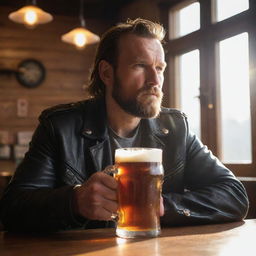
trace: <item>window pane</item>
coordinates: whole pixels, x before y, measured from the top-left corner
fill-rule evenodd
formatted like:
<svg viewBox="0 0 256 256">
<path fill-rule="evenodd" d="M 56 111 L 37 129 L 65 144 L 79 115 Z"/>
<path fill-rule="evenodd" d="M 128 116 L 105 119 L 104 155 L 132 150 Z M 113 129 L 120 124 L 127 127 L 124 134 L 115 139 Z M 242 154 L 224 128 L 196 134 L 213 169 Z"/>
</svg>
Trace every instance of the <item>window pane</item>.
<svg viewBox="0 0 256 256">
<path fill-rule="evenodd" d="M 200 81 L 199 60 L 199 50 L 195 50 L 190 52 L 189 52 L 178 57 L 177 60 L 176 79 L 179 90 L 179 107 L 188 117 L 189 122 L 191 130 L 199 137 L 201 133 L 200 128 L 200 104 L 198 96 L 199 94 Z"/>
<path fill-rule="evenodd" d="M 171 33 L 170 38 L 175 38 L 183 36 L 188 34 L 199 29 L 200 29 L 200 5 L 197 1 L 183 8 L 177 10 L 173 12 L 172 9 L 169 16 L 170 18 L 170 23 Z"/>
<path fill-rule="evenodd" d="M 216 12 L 217 17 L 217 21 L 221 21 L 235 15 L 244 11 L 248 9 L 249 7 L 249 0 L 215 0 L 217 8 L 216 7 L 217 13 Z"/>
<path fill-rule="evenodd" d="M 222 154 L 222 160 L 226 163 L 252 163 L 252 156 L 251 152 L 252 148 L 251 141 L 251 129 L 250 106 L 249 75 L 248 41 L 248 33 L 243 33 L 219 42 L 220 56 L 220 74 L 221 118 L 221 132 Z"/>
</svg>

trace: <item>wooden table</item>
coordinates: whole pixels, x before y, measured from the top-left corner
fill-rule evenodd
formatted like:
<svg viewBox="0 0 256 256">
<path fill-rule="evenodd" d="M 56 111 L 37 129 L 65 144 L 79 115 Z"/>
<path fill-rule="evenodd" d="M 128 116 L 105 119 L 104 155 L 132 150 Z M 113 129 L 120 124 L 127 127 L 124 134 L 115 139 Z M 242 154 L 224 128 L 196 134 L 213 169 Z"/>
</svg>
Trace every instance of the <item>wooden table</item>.
<svg viewBox="0 0 256 256">
<path fill-rule="evenodd" d="M 157 238 L 145 239 L 124 239 L 116 237 L 113 229 L 102 229 L 75 231 L 67 231 L 48 235 L 14 234 L 0 232 L 0 256 L 10 255 L 43 256 L 51 255 L 58 256 L 72 255 L 79 256 L 83 255 L 108 256 L 149 256 L 153 255 L 160 256 L 160 255 L 177 256 L 256 256 L 256 220 L 247 220 L 244 222 L 237 222 L 225 224 L 168 228 L 162 230 L 161 236 Z"/>
</svg>

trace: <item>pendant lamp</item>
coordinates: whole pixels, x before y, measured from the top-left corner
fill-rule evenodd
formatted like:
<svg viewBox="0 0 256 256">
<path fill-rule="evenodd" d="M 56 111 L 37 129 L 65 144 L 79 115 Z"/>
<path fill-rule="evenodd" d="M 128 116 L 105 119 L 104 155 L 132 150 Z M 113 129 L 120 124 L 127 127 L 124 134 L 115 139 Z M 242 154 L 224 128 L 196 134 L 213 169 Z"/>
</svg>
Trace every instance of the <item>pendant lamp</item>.
<svg viewBox="0 0 256 256">
<path fill-rule="evenodd" d="M 78 49 L 83 49 L 86 45 L 91 44 L 93 44 L 99 42 L 100 40 L 99 36 L 93 33 L 86 29 L 85 21 L 84 16 L 84 0 L 80 0 L 80 14 L 79 19 L 80 17 L 80 22 L 81 26 L 76 28 L 63 35 L 62 35 L 61 39 L 63 42 L 75 45 Z"/>
<path fill-rule="evenodd" d="M 36 0 L 32 0 L 32 5 L 27 5 L 14 12 L 10 13 L 8 17 L 10 17 L 8 18 L 14 22 L 24 24 L 25 26 L 29 28 L 33 28 L 37 26 L 38 24 L 42 24 L 47 23 L 53 20 L 53 19 L 52 15 L 44 11 L 36 6 Z"/>
</svg>

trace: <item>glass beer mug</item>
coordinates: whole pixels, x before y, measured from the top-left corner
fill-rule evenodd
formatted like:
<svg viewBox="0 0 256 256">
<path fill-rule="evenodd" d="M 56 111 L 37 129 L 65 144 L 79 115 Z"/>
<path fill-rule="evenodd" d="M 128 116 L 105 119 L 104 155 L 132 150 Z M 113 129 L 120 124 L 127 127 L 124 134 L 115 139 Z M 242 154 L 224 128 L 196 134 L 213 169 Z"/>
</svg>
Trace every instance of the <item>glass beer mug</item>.
<svg viewBox="0 0 256 256">
<path fill-rule="evenodd" d="M 162 158 L 162 150 L 155 148 L 123 148 L 115 150 L 115 169 L 114 176 L 118 183 L 118 203 L 119 205 L 116 232 L 117 236 L 124 238 L 145 237 L 157 237 L 160 233 L 160 198 L 161 194 L 163 177 Z"/>
</svg>

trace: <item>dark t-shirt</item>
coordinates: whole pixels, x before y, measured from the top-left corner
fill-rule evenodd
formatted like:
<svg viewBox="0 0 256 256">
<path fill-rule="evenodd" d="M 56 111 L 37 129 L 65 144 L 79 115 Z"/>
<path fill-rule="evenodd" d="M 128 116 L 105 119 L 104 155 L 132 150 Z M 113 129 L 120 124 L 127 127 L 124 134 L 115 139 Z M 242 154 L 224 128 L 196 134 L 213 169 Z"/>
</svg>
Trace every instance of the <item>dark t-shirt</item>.
<svg viewBox="0 0 256 256">
<path fill-rule="evenodd" d="M 139 124 L 129 137 L 121 137 L 116 134 L 110 126 L 108 126 L 108 130 L 110 141 L 111 148 L 112 154 L 113 159 L 114 159 L 114 155 L 115 149 L 119 148 L 136 147 L 140 147 L 141 145 L 141 129 L 142 131 L 140 124 Z"/>
</svg>

